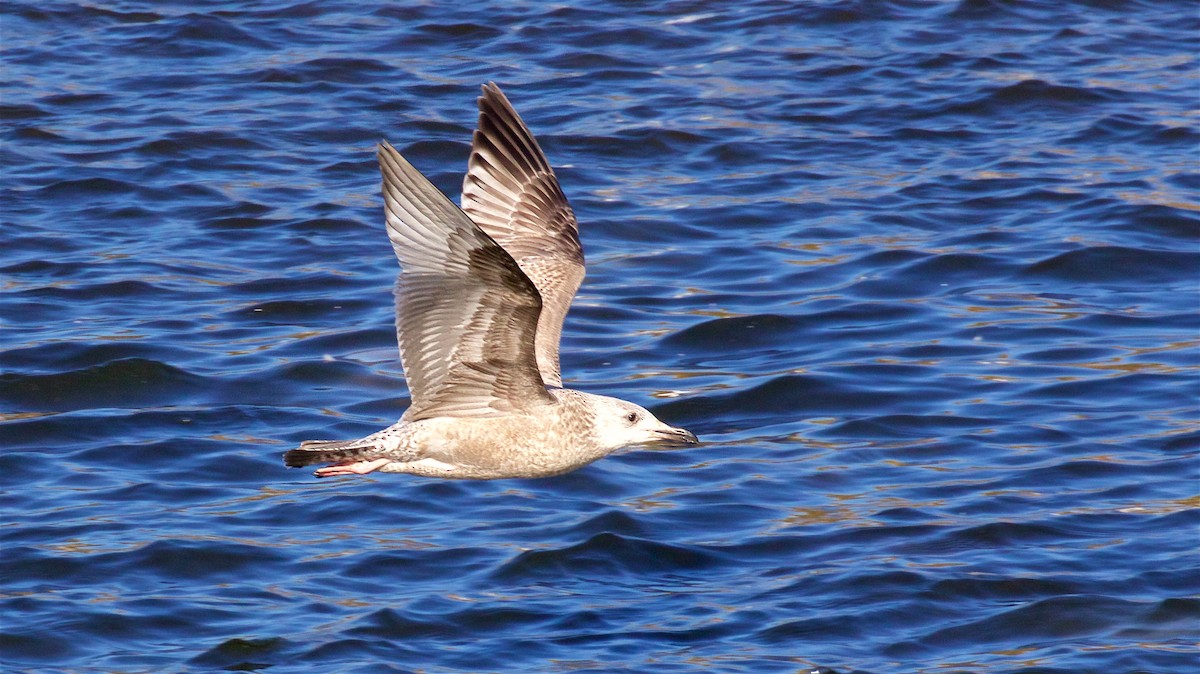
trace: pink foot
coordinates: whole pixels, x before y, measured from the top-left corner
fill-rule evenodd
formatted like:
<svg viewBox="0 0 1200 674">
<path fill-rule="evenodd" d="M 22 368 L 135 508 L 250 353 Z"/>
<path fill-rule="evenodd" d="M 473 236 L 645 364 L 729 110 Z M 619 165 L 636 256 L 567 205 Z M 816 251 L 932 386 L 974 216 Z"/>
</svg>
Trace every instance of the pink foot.
<svg viewBox="0 0 1200 674">
<path fill-rule="evenodd" d="M 362 475 L 370 473 L 380 468 L 391 461 L 388 459 L 379 459 L 371 461 L 365 461 L 327 466 L 316 470 L 313 475 L 318 478 L 344 475 Z"/>
</svg>

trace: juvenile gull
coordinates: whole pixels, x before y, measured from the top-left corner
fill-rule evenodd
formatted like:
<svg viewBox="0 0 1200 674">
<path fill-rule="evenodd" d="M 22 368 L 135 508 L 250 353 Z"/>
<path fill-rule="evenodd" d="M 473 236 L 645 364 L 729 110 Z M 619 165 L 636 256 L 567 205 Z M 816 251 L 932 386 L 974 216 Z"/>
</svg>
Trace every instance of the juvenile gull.
<svg viewBox="0 0 1200 674">
<path fill-rule="evenodd" d="M 387 231 L 401 268 L 395 288 L 396 324 L 401 359 L 411 393 L 411 404 L 396 424 L 362 439 L 347 441 L 310 440 L 283 455 L 288 467 L 330 464 L 315 471 L 317 477 L 370 473 L 377 470 L 449 478 L 480 479 L 553 476 L 574 470 L 625 446 L 640 444 L 692 444 L 698 441 L 690 431 L 665 424 L 638 405 L 618 399 L 562 388 L 558 352 L 563 320 L 585 273 L 576 219 L 539 145 L 499 87 L 489 82 L 478 100 L 480 113 L 459 209 L 386 141 L 380 143 L 377 154 L 382 173 Z"/>
</svg>

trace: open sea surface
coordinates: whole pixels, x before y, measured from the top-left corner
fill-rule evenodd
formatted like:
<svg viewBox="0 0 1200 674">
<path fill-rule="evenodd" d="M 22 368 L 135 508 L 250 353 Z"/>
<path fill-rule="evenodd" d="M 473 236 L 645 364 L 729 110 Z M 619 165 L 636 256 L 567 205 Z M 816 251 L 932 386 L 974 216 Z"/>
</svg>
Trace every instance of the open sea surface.
<svg viewBox="0 0 1200 674">
<path fill-rule="evenodd" d="M 1194 2 L 995 0 L 364 3 L 272 0 L 261 2 L 0 2 L 0 476 L 0 669 L 6 673 L 317 672 L 1173 673 L 1200 672 L 1200 129 L 1200 15 Z M 457 201 L 480 83 L 500 83 L 542 143 L 580 220 L 589 274 L 564 328 L 563 365 L 567 386 L 633 400 L 702 437 L 698 449 L 624 451 L 564 477 L 462 483 L 391 474 L 321 480 L 283 467 L 279 455 L 303 439 L 363 436 L 396 420 L 408 402 L 392 329 L 393 256 L 384 231 L 374 144 L 385 137 Z"/>
</svg>

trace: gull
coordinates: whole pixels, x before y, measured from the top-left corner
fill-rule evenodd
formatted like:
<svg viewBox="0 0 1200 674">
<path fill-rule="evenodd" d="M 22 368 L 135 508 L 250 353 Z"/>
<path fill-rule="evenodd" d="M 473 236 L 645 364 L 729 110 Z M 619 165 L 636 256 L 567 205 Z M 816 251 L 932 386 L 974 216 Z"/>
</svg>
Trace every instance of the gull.
<svg viewBox="0 0 1200 674">
<path fill-rule="evenodd" d="M 283 455 L 290 468 L 327 463 L 313 474 L 318 477 L 394 472 L 441 478 L 484 479 L 548 477 L 573 471 L 628 445 L 692 445 L 699 442 L 691 431 L 665 424 L 643 407 L 615 398 L 563 388 L 559 364 L 559 344 L 564 318 L 586 272 L 577 221 L 542 150 L 499 86 L 488 82 L 477 102 L 480 110 L 459 209 L 385 140 L 378 145 L 387 232 L 401 269 L 395 286 L 395 321 L 401 359 L 412 402 L 396 424 L 356 441 L 309 440 Z"/>
</svg>

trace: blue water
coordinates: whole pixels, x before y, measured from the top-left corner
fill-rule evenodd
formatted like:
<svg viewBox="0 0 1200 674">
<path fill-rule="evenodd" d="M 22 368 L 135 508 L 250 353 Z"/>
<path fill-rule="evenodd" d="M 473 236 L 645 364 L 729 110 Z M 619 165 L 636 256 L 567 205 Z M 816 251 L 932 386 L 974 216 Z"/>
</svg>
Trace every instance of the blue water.
<svg viewBox="0 0 1200 674">
<path fill-rule="evenodd" d="M 1200 17 L 1193 2 L 963 0 L 956 2 L 357 3 L 3 2 L 0 21 L 3 200 L 0 204 L 0 475 L 0 669 L 6 672 L 621 672 L 1200 672 L 1200 411 L 1200 138 L 1196 118 Z M 698 449 L 623 452 L 561 478 L 455 483 L 391 474 L 319 481 L 279 461 L 300 439 L 362 436 L 394 421 L 408 404 L 391 325 L 394 260 L 384 232 L 373 144 L 384 136 L 457 200 L 480 82 L 499 82 L 542 142 L 580 219 L 589 275 L 566 322 L 562 364 L 569 387 L 631 399 L 702 436 Z"/>
</svg>

